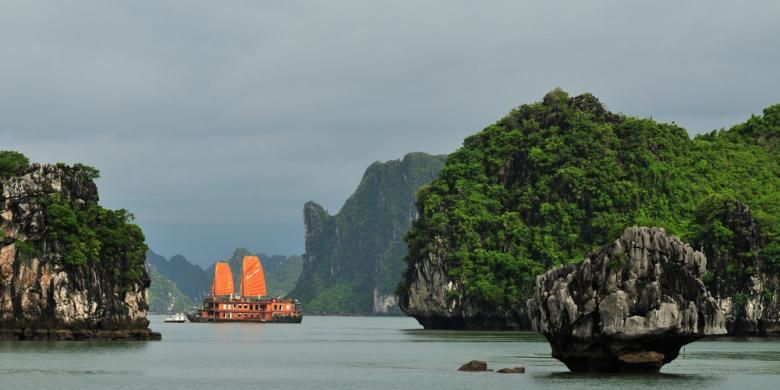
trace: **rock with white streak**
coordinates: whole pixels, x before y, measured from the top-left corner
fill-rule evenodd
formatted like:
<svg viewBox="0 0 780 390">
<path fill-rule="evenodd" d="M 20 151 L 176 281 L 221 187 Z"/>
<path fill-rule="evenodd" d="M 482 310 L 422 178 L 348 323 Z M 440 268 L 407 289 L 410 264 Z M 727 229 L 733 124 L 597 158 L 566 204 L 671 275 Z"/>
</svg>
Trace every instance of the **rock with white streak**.
<svg viewBox="0 0 780 390">
<path fill-rule="evenodd" d="M 627 228 L 618 240 L 590 254 L 583 262 L 551 270 L 538 277 L 533 297 L 527 303 L 533 327 L 546 337 L 552 348 L 552 355 L 574 372 L 656 372 L 665 364 L 676 358 L 682 346 L 708 335 L 726 334 L 723 313 L 700 279 L 705 274 L 707 261 L 704 255 L 660 228 Z"/>
</svg>

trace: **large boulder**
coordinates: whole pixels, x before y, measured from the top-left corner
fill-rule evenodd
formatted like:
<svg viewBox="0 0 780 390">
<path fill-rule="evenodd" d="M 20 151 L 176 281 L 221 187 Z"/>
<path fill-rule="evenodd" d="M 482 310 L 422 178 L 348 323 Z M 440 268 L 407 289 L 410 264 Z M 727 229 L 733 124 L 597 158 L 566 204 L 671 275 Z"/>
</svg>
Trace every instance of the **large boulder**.
<svg viewBox="0 0 780 390">
<path fill-rule="evenodd" d="M 552 355 L 574 372 L 657 372 L 662 366 L 676 358 L 682 346 L 705 336 L 726 333 L 724 315 L 700 279 L 706 271 L 706 257 L 678 239 L 657 228 L 627 228 L 618 240 L 589 254 L 584 261 L 549 271 L 538 277 L 533 297 L 527 303 L 533 327 L 546 337 L 552 348 Z"/>
</svg>

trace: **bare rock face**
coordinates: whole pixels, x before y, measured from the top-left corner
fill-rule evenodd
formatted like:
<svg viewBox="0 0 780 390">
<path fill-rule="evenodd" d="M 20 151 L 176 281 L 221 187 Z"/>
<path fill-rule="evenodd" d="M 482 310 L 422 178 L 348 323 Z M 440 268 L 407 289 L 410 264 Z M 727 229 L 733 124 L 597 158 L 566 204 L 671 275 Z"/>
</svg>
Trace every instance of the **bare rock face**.
<svg viewBox="0 0 780 390">
<path fill-rule="evenodd" d="M 132 282 L 119 282 L 114 269 L 122 268 L 120 264 L 111 267 L 101 262 L 89 262 L 79 267 L 66 265 L 63 245 L 47 235 L 46 198 L 55 193 L 77 208 L 98 202 L 97 189 L 92 179 L 79 169 L 62 165 L 49 165 L 33 164 L 18 175 L 0 181 L 0 318 L 0 340 L 86 340 L 91 339 L 114 340 L 151 340 L 160 338 L 160 334 L 149 330 L 147 315 L 149 278 L 145 271 Z"/>
<path fill-rule="evenodd" d="M 530 326 L 525 305 L 517 305 L 499 308 L 476 303 L 467 297 L 461 278 L 454 278 L 449 275 L 450 265 L 445 259 L 447 252 L 445 237 L 438 237 L 431 244 L 435 249 L 424 258 L 411 262 L 406 272 L 408 285 L 399 297 L 400 308 L 405 314 L 414 318 L 427 329 L 508 330 L 529 330 Z"/>
<path fill-rule="evenodd" d="M 705 336 L 726 333 L 724 315 L 699 278 L 705 274 L 707 261 L 704 255 L 659 228 L 627 228 L 618 240 L 592 253 L 581 264 L 573 264 L 549 271 L 538 277 L 533 297 L 527 302 L 533 328 L 543 334 L 551 345 L 553 357 L 560 359 L 572 372 L 656 372 L 665 364 L 676 358 L 682 346 Z"/>
</svg>

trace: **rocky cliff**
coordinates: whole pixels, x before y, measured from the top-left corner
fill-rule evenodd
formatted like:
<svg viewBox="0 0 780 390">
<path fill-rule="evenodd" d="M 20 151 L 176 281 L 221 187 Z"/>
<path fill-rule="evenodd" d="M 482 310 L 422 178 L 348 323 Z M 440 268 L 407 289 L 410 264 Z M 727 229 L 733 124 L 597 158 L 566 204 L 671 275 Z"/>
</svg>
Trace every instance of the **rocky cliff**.
<svg viewBox="0 0 780 390">
<path fill-rule="evenodd" d="M 679 126 L 610 112 L 595 96 L 588 94 L 572 97 L 557 88 L 538 102 L 520 106 L 496 122 L 464 140 L 463 146 L 450 155 L 437 178 L 417 194 L 418 217 L 408 235 L 409 260 L 400 294 L 400 307 L 427 328 L 522 329 L 529 325 L 524 306 L 532 292 L 537 274 L 583 258 L 593 248 L 616 238 L 628 226 L 658 226 L 697 246 L 714 262 L 704 280 L 732 315 L 729 328 L 737 334 L 770 334 L 776 329 L 780 312 L 777 305 L 777 282 L 780 266 L 780 105 L 771 106 L 742 124 L 692 138 Z M 726 199 L 746 205 L 752 212 L 754 228 L 728 225 L 730 219 L 712 209 L 712 199 Z"/>
<path fill-rule="evenodd" d="M 705 336 L 726 333 L 724 315 L 699 278 L 705 275 L 707 264 L 706 256 L 661 229 L 649 228 L 627 228 L 618 240 L 591 253 L 583 262 L 551 270 L 538 277 L 533 297 L 529 300 L 528 305 L 534 329 L 546 337 L 552 348 L 552 354 L 574 372 L 591 371 L 610 372 L 633 371 L 656 371 L 677 357 L 681 346 Z"/>
<path fill-rule="evenodd" d="M 346 202 L 338 214 L 331 216 L 322 206 L 310 201 L 304 206 L 305 248 L 303 270 L 295 289 L 289 294 L 303 301 L 306 312 L 378 314 L 399 313 L 395 291 L 404 267 L 403 259 L 407 253 L 403 238 L 416 216 L 414 205 L 414 195 L 419 188 L 433 179 L 444 164 L 444 156 L 433 156 L 422 153 L 410 153 L 400 160 L 372 164 L 366 171 L 356 191 Z"/>
<path fill-rule="evenodd" d="M 80 165 L 73 166 L 32 164 L 19 167 L 1 178 L 0 247 L 0 339 L 44 339 L 56 340 L 111 339 L 134 340 L 159 339 L 160 335 L 149 330 L 147 293 L 150 283 L 142 258 L 146 248 L 143 235 L 138 227 L 129 223 L 131 215 L 124 210 L 112 211 L 98 206 L 98 192 L 93 180 L 98 174 L 95 169 Z"/>
<path fill-rule="evenodd" d="M 710 261 L 709 271 L 703 276 L 706 285 L 718 301 L 726 316 L 727 329 L 731 335 L 770 336 L 780 336 L 780 275 L 769 260 L 773 247 L 767 247 L 767 237 L 748 206 L 731 198 L 722 196 L 710 196 L 702 203 L 697 211 L 693 227 L 695 234 L 692 242 L 706 253 Z"/>
</svg>

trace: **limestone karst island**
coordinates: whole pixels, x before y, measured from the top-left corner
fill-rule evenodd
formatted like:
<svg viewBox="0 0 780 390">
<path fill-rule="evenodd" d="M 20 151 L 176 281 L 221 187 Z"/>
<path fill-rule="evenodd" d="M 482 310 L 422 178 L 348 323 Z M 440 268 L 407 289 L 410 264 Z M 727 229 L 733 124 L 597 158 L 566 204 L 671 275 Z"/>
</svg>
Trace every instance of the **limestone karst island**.
<svg viewBox="0 0 780 390">
<path fill-rule="evenodd" d="M 508 2 L 288 2 L 42 1 L 0 2 L 0 318 L 0 389 L 368 389 L 779 389 L 780 385 L 780 61 L 776 41 L 780 33 L 780 9 L 773 1 L 693 3 L 559 2 L 528 0 Z"/>
</svg>

